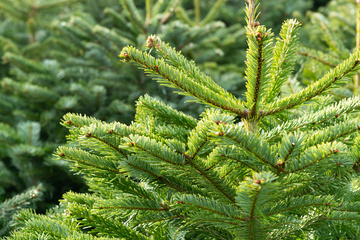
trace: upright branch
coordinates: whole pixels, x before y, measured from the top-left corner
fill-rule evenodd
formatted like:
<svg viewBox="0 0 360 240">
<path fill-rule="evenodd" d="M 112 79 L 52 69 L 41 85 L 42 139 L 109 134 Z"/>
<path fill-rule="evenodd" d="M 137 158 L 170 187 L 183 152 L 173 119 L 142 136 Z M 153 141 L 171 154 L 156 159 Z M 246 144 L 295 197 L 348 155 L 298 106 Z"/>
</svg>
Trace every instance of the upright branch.
<svg viewBox="0 0 360 240">
<path fill-rule="evenodd" d="M 260 109 L 262 103 L 266 97 L 271 79 L 270 77 L 270 73 L 272 62 L 272 33 L 263 26 L 256 22 L 257 17 L 256 12 L 257 6 L 254 1 L 249 1 L 246 9 L 247 13 L 247 23 L 248 21 L 247 34 L 248 48 L 246 58 L 246 63 L 247 67 L 245 72 L 247 81 L 246 86 L 247 90 L 246 95 L 247 101 L 246 106 L 249 111 L 249 113 L 244 120 L 245 126 L 247 126 L 248 131 L 255 132 L 257 131 L 257 125 L 262 115 Z"/>
<path fill-rule="evenodd" d="M 256 20 L 256 15 L 255 17 L 256 10 L 256 6 L 257 0 L 246 0 L 247 4 L 248 2 L 247 9 L 248 15 L 247 22 L 248 28 L 254 31 L 254 27 L 255 28 L 257 23 L 255 22 Z"/>
</svg>

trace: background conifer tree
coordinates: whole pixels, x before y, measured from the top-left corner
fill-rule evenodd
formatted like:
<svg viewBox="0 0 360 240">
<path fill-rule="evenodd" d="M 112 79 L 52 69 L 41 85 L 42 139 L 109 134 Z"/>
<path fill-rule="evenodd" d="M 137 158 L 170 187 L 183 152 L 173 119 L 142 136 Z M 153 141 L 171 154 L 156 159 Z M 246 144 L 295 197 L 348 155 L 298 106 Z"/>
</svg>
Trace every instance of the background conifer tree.
<svg viewBox="0 0 360 240">
<path fill-rule="evenodd" d="M 302 82 L 307 83 L 312 82 L 329 70 L 334 68 L 341 62 L 346 59 L 349 54 L 359 49 L 360 43 L 360 36 L 356 35 L 360 32 L 360 22 L 359 18 L 360 8 L 360 4 L 355 1 L 347 0 L 332 0 L 325 6 L 321 8 L 316 12 L 307 12 L 307 22 L 303 28 L 302 47 L 299 52 L 304 59 L 303 68 L 303 77 Z M 349 82 L 346 88 L 333 91 L 333 94 L 341 98 L 353 95 L 358 95 L 359 89 L 359 76 L 355 74 L 353 82 Z"/>
<path fill-rule="evenodd" d="M 60 206 L 43 215 L 37 215 L 30 211 L 24 211 L 16 215 L 18 228 L 8 239 L 235 239 L 307 239 L 311 238 L 354 239 L 359 238 L 359 192 L 360 144 L 358 112 L 360 105 L 359 97 L 352 97 L 339 101 L 329 94 L 330 90 L 338 88 L 350 80 L 358 69 L 360 53 L 356 51 L 340 64 L 317 81 L 303 89 L 288 96 L 282 95 L 282 89 L 294 67 L 299 25 L 296 20 L 285 20 L 274 47 L 273 33 L 257 21 L 256 5 L 254 1 L 249 0 L 247 6 L 247 22 L 246 33 L 248 45 L 246 64 L 246 100 L 239 99 L 201 72 L 197 66 L 154 35 L 147 38 L 146 46 L 153 51 L 143 51 L 131 46 L 124 47 L 120 55 L 126 62 L 134 62 L 156 81 L 209 107 L 197 118 L 176 110 L 165 103 L 147 95 L 140 97 L 137 103 L 135 121 L 128 125 L 117 122 L 108 123 L 98 119 L 77 114 L 65 114 L 62 124 L 70 130 L 68 146 L 59 147 L 55 155 L 61 160 L 69 160 L 74 171 L 81 173 L 93 194 L 66 193 Z"/>
</svg>

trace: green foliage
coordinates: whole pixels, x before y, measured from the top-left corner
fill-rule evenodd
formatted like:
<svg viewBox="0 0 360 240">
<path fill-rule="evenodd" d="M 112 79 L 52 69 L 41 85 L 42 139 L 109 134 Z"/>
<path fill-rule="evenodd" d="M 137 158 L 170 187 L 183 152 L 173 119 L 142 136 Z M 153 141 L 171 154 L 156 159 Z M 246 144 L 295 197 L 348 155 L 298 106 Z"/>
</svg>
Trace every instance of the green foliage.
<svg viewBox="0 0 360 240">
<path fill-rule="evenodd" d="M 312 82 L 331 69 L 333 69 L 341 62 L 347 58 L 349 54 L 355 51 L 359 48 L 360 40 L 356 34 L 360 29 L 360 22 L 358 18 L 360 11 L 360 6 L 356 1 L 346 0 L 331 0 L 327 6 L 319 9 L 319 12 L 308 12 L 308 21 L 303 29 L 304 36 L 299 53 L 303 56 L 304 62 L 304 72 L 302 82 L 307 83 Z M 341 91 L 336 90 L 332 91 L 334 95 L 341 98 L 350 96 L 353 94 L 358 96 L 359 76 L 356 75 L 353 82 L 349 83 L 346 88 Z M 316 51 L 314 48 L 316 45 Z"/>
<path fill-rule="evenodd" d="M 124 47 L 120 55 L 125 62 L 132 62 L 140 66 L 153 79 L 208 107 L 199 117 L 195 118 L 147 95 L 137 100 L 135 120 L 128 125 L 117 122 L 110 123 L 80 114 L 69 113 L 64 116 L 62 125 L 69 129 L 68 145 L 59 147 L 55 154 L 59 161 L 68 161 L 74 171 L 82 175 L 93 193 L 87 194 L 69 192 L 65 194 L 60 207 L 49 212 L 45 215 L 37 215 L 30 211 L 23 211 L 16 215 L 18 228 L 8 239 L 165 239 L 324 239 L 357 239 L 359 235 L 359 193 L 360 185 L 358 179 L 360 166 L 359 151 L 360 147 L 359 98 L 353 97 L 339 101 L 330 94 L 330 90 L 340 88 L 358 71 L 360 52 L 356 51 L 347 59 L 314 83 L 302 88 L 290 95 L 281 90 L 287 84 L 294 65 L 293 55 L 296 51 L 298 22 L 294 20 L 286 21 L 273 47 L 273 33 L 257 22 L 255 1 L 249 1 L 246 32 L 249 46 L 246 59 L 246 101 L 236 97 L 200 71 L 193 61 L 187 59 L 153 34 L 147 39 L 146 46 L 150 49 L 144 51 L 131 46 Z"/>
<path fill-rule="evenodd" d="M 56 203 L 63 193 L 69 190 L 84 191 L 84 185 L 79 178 L 70 175 L 65 161 L 54 161 L 51 155 L 59 145 L 65 143 L 65 130 L 57 123 L 66 112 L 75 112 L 93 116 L 106 121 L 120 120 L 129 124 L 135 112 L 133 105 L 137 98 L 146 91 L 160 98 L 177 103 L 176 107 L 189 113 L 195 114 L 201 111 L 195 104 L 184 103 L 183 97 L 176 97 L 168 93 L 165 87 L 156 87 L 140 70 L 123 65 L 116 54 L 122 47 L 130 44 L 142 48 L 149 34 L 159 34 L 188 57 L 200 63 L 207 63 L 201 67 L 217 74 L 217 79 L 240 94 L 241 85 L 244 81 L 241 69 L 236 68 L 233 62 L 224 57 L 224 52 L 230 52 L 237 44 L 236 39 L 246 34 L 241 26 L 233 22 L 228 28 L 222 21 L 216 21 L 217 15 L 214 7 L 200 26 L 189 25 L 180 21 L 176 16 L 175 11 L 182 3 L 181 1 L 143 1 L 123 0 L 119 1 L 69 0 L 34 1 L 30 0 L 8 0 L 0 2 L 0 54 L 2 61 L 0 68 L 0 192 L 0 202 L 43 182 L 44 199 L 36 204 L 37 212 L 43 212 Z M 164 128 L 162 132 L 185 135 L 181 131 Z M 203 12 L 209 10 L 210 5 L 201 7 Z M 223 5 L 223 1 L 218 1 L 217 10 Z M 187 12 L 192 10 L 183 6 L 183 11 Z M 238 58 L 238 52 L 233 54 L 232 58 Z M 218 63 L 224 68 L 219 72 Z M 191 119 L 184 114 L 184 119 Z"/>
</svg>

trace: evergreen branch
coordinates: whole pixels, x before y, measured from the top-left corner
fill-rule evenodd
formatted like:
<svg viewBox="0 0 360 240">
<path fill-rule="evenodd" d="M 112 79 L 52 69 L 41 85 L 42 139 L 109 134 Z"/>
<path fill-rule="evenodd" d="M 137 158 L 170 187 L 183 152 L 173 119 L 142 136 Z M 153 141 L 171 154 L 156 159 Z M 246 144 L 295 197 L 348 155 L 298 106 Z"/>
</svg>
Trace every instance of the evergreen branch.
<svg viewBox="0 0 360 240">
<path fill-rule="evenodd" d="M 113 161 L 110 161 L 102 157 L 99 157 L 95 155 L 93 155 L 83 150 L 71 147 L 59 147 L 57 151 L 55 156 L 56 156 L 61 159 L 66 158 L 70 161 L 76 164 L 77 163 L 78 163 L 84 166 L 89 167 L 100 170 L 115 174 L 121 174 L 126 173 L 119 170 Z M 91 171 L 92 170 L 84 169 L 87 171 Z"/>
<path fill-rule="evenodd" d="M 327 74 L 322 78 L 316 82 L 310 85 L 306 88 L 300 92 L 296 93 L 289 97 L 284 98 L 276 101 L 276 102 L 269 104 L 264 112 L 264 116 L 275 114 L 287 109 L 291 109 L 314 98 L 315 97 L 326 92 L 337 85 L 342 81 L 345 76 L 348 77 L 352 76 L 358 69 L 358 65 L 360 56 L 360 51 L 350 56 L 350 58 L 346 60 L 341 64 Z"/>
<path fill-rule="evenodd" d="M 144 34 L 148 33 L 147 32 L 147 29 L 145 28 L 144 21 L 141 17 L 133 1 L 134 0 L 121 0 L 120 2 L 122 5 L 127 14 L 131 21 L 137 28 L 141 29 Z"/>
<path fill-rule="evenodd" d="M 216 189 L 216 192 L 227 199 L 228 200 L 233 203 L 235 203 L 234 196 L 235 198 L 235 193 L 234 189 L 228 186 L 224 180 L 220 178 L 216 172 L 209 170 L 207 171 L 205 166 L 201 163 L 198 157 L 196 157 L 196 158 L 188 160 L 189 164 L 194 167 L 195 170 L 209 183 L 210 183 L 212 188 Z"/>
<path fill-rule="evenodd" d="M 46 103 L 53 104 L 58 100 L 59 96 L 56 92 L 45 87 L 39 86 L 35 84 L 33 84 L 29 82 L 25 83 L 21 83 L 17 82 L 12 79 L 6 77 L 1 81 L 2 85 L 4 88 L 4 90 L 17 92 L 17 93 L 21 95 L 26 99 L 33 102 L 39 102 L 43 101 Z"/>
<path fill-rule="evenodd" d="M 280 40 L 278 37 L 276 45 L 274 49 L 274 58 L 273 65 L 271 73 L 272 77 L 271 87 L 268 95 L 266 101 L 266 103 L 272 102 L 275 97 L 277 97 L 280 91 L 283 84 L 287 81 L 289 76 L 293 70 L 293 67 L 295 63 L 295 54 L 297 47 L 297 39 L 298 29 L 300 25 L 299 21 L 293 20 L 287 20 L 282 26 L 280 33 Z"/>
<path fill-rule="evenodd" d="M 168 174 L 164 172 L 161 168 L 153 164 L 151 164 L 145 161 L 142 161 L 134 157 L 135 155 L 129 156 L 127 160 L 123 163 L 123 168 L 127 173 L 130 177 L 135 177 L 139 179 L 149 179 L 150 177 L 150 182 L 154 179 L 166 185 L 170 188 L 175 190 L 178 192 L 184 192 L 205 195 L 206 197 L 207 193 L 201 190 L 196 186 L 193 185 L 191 178 L 190 181 L 181 179 L 179 179 L 178 173 L 173 171 Z M 125 166 L 130 166 L 130 168 Z M 194 176 L 189 176 L 190 177 Z"/>
<path fill-rule="evenodd" d="M 257 206 L 257 202 L 261 189 L 262 188 L 259 188 L 254 191 L 256 191 L 255 196 L 254 196 L 252 201 L 250 213 L 248 221 L 249 221 L 248 225 L 249 229 L 250 237 L 251 240 L 255 240 L 254 234 L 255 235 L 254 223 L 254 219 L 256 218 L 254 214 L 255 212 L 255 207 Z"/>
<path fill-rule="evenodd" d="M 359 121 L 357 119 L 353 119 L 353 120 L 348 121 L 331 126 L 325 128 L 317 131 L 314 131 L 314 134 L 310 135 L 308 139 L 307 138 L 304 145 L 307 147 L 314 146 L 321 143 L 333 142 L 353 133 L 359 131 L 360 129 Z"/>
<path fill-rule="evenodd" d="M 247 106 L 250 110 L 250 117 L 252 118 L 259 114 L 258 108 L 260 104 L 264 99 L 267 93 L 270 82 L 270 73 L 272 61 L 271 54 L 273 48 L 272 45 L 272 33 L 268 31 L 263 27 L 258 26 L 256 29 L 257 32 L 247 32 L 247 38 L 249 46 L 246 57 L 246 63 L 247 67 L 245 72 L 247 81 L 246 83 L 247 93 L 246 91 Z"/>
<path fill-rule="evenodd" d="M 191 158 L 194 158 L 205 145 L 209 142 L 209 138 L 210 132 L 213 130 L 214 126 L 226 126 L 230 124 L 234 123 L 234 117 L 230 115 L 225 114 L 218 110 L 213 109 L 207 111 L 202 120 L 198 122 L 197 126 L 191 131 L 189 136 L 188 141 L 189 154 Z"/>
<path fill-rule="evenodd" d="M 126 153 L 125 153 L 120 149 L 116 146 L 112 144 L 107 141 L 97 137 L 98 136 L 95 136 L 92 134 L 89 136 L 93 139 L 97 140 L 97 141 L 102 143 L 109 147 L 113 150 L 125 157 L 126 157 Z"/>
<path fill-rule="evenodd" d="M 190 116 L 176 110 L 157 100 L 147 95 L 140 97 L 137 104 L 138 107 L 145 108 L 149 109 L 152 113 L 164 120 L 163 121 L 167 123 L 172 123 L 178 126 L 186 127 L 191 129 L 195 127 L 197 123 L 196 119 Z"/>
<path fill-rule="evenodd" d="M 180 195 L 174 198 L 177 200 L 177 205 L 178 207 L 186 209 L 186 212 L 190 207 L 196 208 L 196 211 L 203 210 L 220 215 L 239 221 L 245 221 L 245 218 L 243 218 L 239 217 L 239 208 L 235 205 L 229 205 L 216 200 L 212 198 L 206 198 L 201 196 L 191 195 Z"/>
<path fill-rule="evenodd" d="M 102 41 L 111 41 L 118 46 L 124 46 L 130 44 L 135 44 L 133 41 L 116 33 L 117 32 L 113 29 L 109 29 L 100 25 L 95 25 L 92 31 L 93 34 L 98 36 L 101 37 Z"/>
<path fill-rule="evenodd" d="M 72 201 L 68 209 L 70 212 L 73 219 L 75 218 L 80 219 L 81 227 L 92 227 L 92 234 L 96 233 L 100 233 L 106 232 L 106 236 L 120 237 L 124 237 L 133 239 L 142 240 L 148 239 L 147 237 L 131 228 L 131 227 L 127 226 L 117 219 L 114 219 L 110 217 L 100 215 L 96 214 L 92 208 L 93 204 L 89 207 L 85 207 L 80 203 L 76 201 Z M 111 221 L 108 220 L 111 219 Z"/>
<path fill-rule="evenodd" d="M 299 197 L 292 197 L 289 199 L 287 199 L 278 203 L 271 207 L 270 211 L 264 214 L 267 216 L 271 216 L 279 214 L 290 211 L 299 209 L 300 211 L 304 211 L 304 208 L 319 206 L 330 207 L 329 200 L 328 198 L 324 198 L 316 196 L 306 195 L 305 196 Z"/>
<path fill-rule="evenodd" d="M 324 55 L 326 54 L 322 53 L 322 54 L 318 51 L 316 51 L 316 54 L 313 54 L 308 51 L 306 52 L 299 52 L 297 53 L 303 56 L 307 57 L 319 62 L 332 68 L 335 68 L 337 65 L 330 62 L 326 60 L 323 59 L 325 59 Z M 301 50 L 303 50 L 302 48 Z"/>
<path fill-rule="evenodd" d="M 140 66 L 147 72 L 155 77 L 161 77 L 156 79 L 159 82 L 168 87 L 174 88 L 182 90 L 181 94 L 192 96 L 198 99 L 202 102 L 231 112 L 241 116 L 245 116 L 245 109 L 240 102 L 230 99 L 226 99 L 221 95 L 215 92 L 195 81 L 191 78 L 181 73 L 181 71 L 176 68 L 165 63 L 164 59 L 156 59 L 148 54 L 149 53 L 144 53 L 132 47 L 125 47 L 122 52 L 120 56 L 126 60 L 132 60 Z"/>
<path fill-rule="evenodd" d="M 195 25 L 194 21 L 191 20 L 189 16 L 186 12 L 181 6 L 177 6 L 175 9 L 175 12 L 178 19 L 186 24 L 190 25 L 188 26 L 193 26 Z"/>
<path fill-rule="evenodd" d="M 208 170 L 212 169 L 222 163 L 226 164 L 224 165 L 230 165 L 229 161 L 224 160 L 229 159 L 235 162 L 240 164 L 240 165 L 252 170 L 252 171 L 259 172 L 260 166 L 256 165 L 255 161 L 258 161 L 258 164 L 262 162 L 257 159 L 247 152 L 247 151 L 240 148 L 234 148 L 234 146 L 226 146 L 220 145 L 215 148 L 209 155 L 206 162 L 209 167 L 206 169 Z"/>
<path fill-rule="evenodd" d="M 146 211 L 170 211 L 171 209 L 170 207 L 156 201 L 152 200 L 143 199 L 131 198 L 127 198 L 120 201 L 116 199 L 111 199 L 101 200 L 97 201 L 94 205 L 94 209 L 102 210 L 113 209 L 135 210 Z"/>
<path fill-rule="evenodd" d="M 318 111 L 314 113 L 306 114 L 299 118 L 293 119 L 283 123 L 272 129 L 269 132 L 261 134 L 266 138 L 269 138 L 268 141 L 272 141 L 282 135 L 286 132 L 292 132 L 296 130 L 307 126 L 308 125 L 315 123 L 319 124 L 327 121 L 333 118 L 336 118 L 343 114 L 349 113 L 353 111 L 356 111 L 360 109 L 360 101 L 359 97 L 351 97 L 353 98 L 344 99 L 337 103 L 333 104 Z"/>
<path fill-rule="evenodd" d="M 18 67 L 23 70 L 27 71 L 28 72 L 34 72 L 47 74 L 49 71 L 46 67 L 39 63 L 35 61 L 24 57 L 20 55 L 9 52 L 6 52 L 3 57 L 4 62 L 6 63 L 10 63 Z"/>
<path fill-rule="evenodd" d="M 286 162 L 285 167 L 287 173 L 292 173 L 300 171 L 312 166 L 329 157 L 334 154 L 338 153 L 339 152 L 338 147 L 339 143 L 334 142 L 336 143 L 326 143 L 306 149 L 300 157 L 299 159 L 293 159 Z"/>
<path fill-rule="evenodd" d="M 230 124 L 223 126 L 221 134 L 215 134 L 221 138 L 224 144 L 232 144 L 236 143 L 239 147 L 245 150 L 262 162 L 265 163 L 275 169 L 276 169 L 276 160 L 275 154 L 271 152 L 267 142 L 260 137 L 247 132 L 244 128 L 237 125 Z"/>
<path fill-rule="evenodd" d="M 262 61 L 263 59 L 263 43 L 261 42 L 260 41 L 258 51 L 257 66 L 258 66 L 257 70 L 256 81 L 254 89 L 254 95 L 252 101 L 254 103 L 250 111 L 253 114 L 257 112 L 257 105 L 258 101 L 257 101 L 259 96 L 259 92 L 261 81 L 261 75 L 263 63 Z"/>
<path fill-rule="evenodd" d="M 234 101 L 238 101 L 235 96 L 228 92 L 223 88 L 217 84 L 208 76 L 201 72 L 199 68 L 196 66 L 194 61 L 189 61 L 182 55 L 180 51 L 176 51 L 175 48 L 170 47 L 169 44 L 164 43 L 160 38 L 152 34 L 147 40 L 147 47 L 156 49 L 162 58 L 167 60 L 169 64 L 170 64 L 176 68 L 182 73 L 193 80 L 211 90 L 216 93 L 233 100 Z"/>
<path fill-rule="evenodd" d="M 320 25 L 321 27 L 322 38 L 324 42 L 325 41 L 332 51 L 336 53 L 339 57 L 344 59 L 348 56 L 350 51 L 346 48 L 342 40 L 340 40 L 339 36 L 329 28 L 329 23 L 328 19 L 326 19 L 324 15 L 319 12 L 316 13 L 313 13 L 311 17 L 317 21 L 319 27 Z"/>
<path fill-rule="evenodd" d="M 246 4 L 246 11 L 245 9 L 246 14 L 247 30 L 251 32 L 254 32 L 254 28 L 259 25 L 256 21 L 258 16 L 257 11 L 259 4 L 257 4 L 257 0 L 247 0 L 245 1 L 249 4 Z"/>
<path fill-rule="evenodd" d="M 201 20 L 199 25 L 201 26 L 205 26 L 205 25 L 210 23 L 211 21 L 215 20 L 219 13 L 222 6 L 226 1 L 227 0 L 217 0 L 215 3 L 208 12 L 206 16 Z"/>
<path fill-rule="evenodd" d="M 129 140 L 129 144 L 128 144 L 131 148 L 132 149 L 134 148 L 138 149 L 142 152 L 159 159 L 164 162 L 177 166 L 181 166 L 185 164 L 185 158 L 184 156 L 174 152 L 166 145 L 160 142 L 158 142 L 154 139 L 150 139 L 149 137 L 137 135 L 131 135 L 125 140 Z M 135 152 L 137 152 L 136 149 Z"/>
</svg>

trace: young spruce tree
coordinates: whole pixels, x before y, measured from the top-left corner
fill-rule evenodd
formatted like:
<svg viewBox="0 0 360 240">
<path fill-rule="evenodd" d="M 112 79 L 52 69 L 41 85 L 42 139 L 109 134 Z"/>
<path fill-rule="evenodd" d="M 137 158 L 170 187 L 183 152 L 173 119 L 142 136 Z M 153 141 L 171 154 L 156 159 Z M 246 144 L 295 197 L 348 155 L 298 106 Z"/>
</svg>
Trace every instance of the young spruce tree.
<svg viewBox="0 0 360 240">
<path fill-rule="evenodd" d="M 316 82 L 289 96 L 282 96 L 282 87 L 287 81 L 293 70 L 299 24 L 296 20 L 285 21 L 274 46 L 272 32 L 256 21 L 256 1 L 249 0 L 247 6 L 247 38 L 248 46 L 246 66 L 247 85 L 246 101 L 239 100 L 201 72 L 192 61 L 186 60 L 182 55 L 153 35 L 148 38 L 147 45 L 155 56 L 130 46 L 124 48 L 119 56 L 126 61 L 135 63 L 161 84 L 177 89 L 179 93 L 194 97 L 195 101 L 210 106 L 199 118 L 191 117 L 147 95 L 138 100 L 135 121 L 128 125 L 117 122 L 107 123 L 93 118 L 75 114 L 66 114 L 62 124 L 70 129 L 69 146 L 60 147 L 55 155 L 70 162 L 74 170 L 82 174 L 93 192 L 89 194 L 66 193 L 62 205 L 44 215 L 38 215 L 26 210 L 17 215 L 19 229 L 6 239 L 154 239 L 318 239 L 322 238 L 341 239 L 355 239 L 359 237 L 360 185 L 357 174 L 360 170 L 360 125 L 357 112 L 360 107 L 359 97 L 353 97 L 336 102 L 328 93 L 351 79 L 358 67 L 360 52 L 356 52 Z"/>
</svg>

